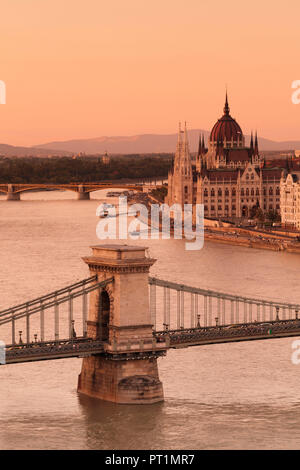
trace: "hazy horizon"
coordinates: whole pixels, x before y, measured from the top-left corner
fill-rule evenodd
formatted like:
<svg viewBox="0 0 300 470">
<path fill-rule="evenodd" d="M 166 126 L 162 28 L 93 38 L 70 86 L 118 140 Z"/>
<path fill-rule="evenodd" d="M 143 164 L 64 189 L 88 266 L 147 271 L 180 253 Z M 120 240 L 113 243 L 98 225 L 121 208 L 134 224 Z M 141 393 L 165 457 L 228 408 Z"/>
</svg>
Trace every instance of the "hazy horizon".
<svg viewBox="0 0 300 470">
<path fill-rule="evenodd" d="M 300 105 L 291 103 L 292 82 L 300 78 L 298 65 L 299 35 L 298 21 L 300 6 L 297 1 L 291 0 L 288 7 L 284 4 L 272 4 L 271 8 L 257 0 L 241 2 L 230 0 L 214 5 L 207 1 L 189 0 L 186 4 L 178 0 L 153 1 L 147 5 L 137 0 L 101 2 L 97 0 L 66 0 L 62 3 L 57 0 L 29 0 L 25 3 L 4 0 L 2 6 L 2 63 L 0 79 L 7 84 L 7 104 L 0 106 L 1 120 L 0 142 L 12 145 L 32 146 L 54 141 L 94 138 L 105 136 L 131 136 L 145 134 L 172 134 L 177 131 L 178 120 L 186 120 L 189 128 L 210 130 L 223 111 L 225 88 L 227 83 L 231 114 L 240 124 L 245 135 L 256 129 L 259 135 L 275 141 L 299 140 Z"/>
</svg>

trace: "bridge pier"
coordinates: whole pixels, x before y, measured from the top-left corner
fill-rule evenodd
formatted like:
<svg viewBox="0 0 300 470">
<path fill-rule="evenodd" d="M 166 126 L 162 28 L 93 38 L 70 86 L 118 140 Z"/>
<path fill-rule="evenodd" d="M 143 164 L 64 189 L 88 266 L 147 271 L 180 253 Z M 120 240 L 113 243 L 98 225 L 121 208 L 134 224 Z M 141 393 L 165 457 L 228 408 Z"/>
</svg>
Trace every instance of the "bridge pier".
<svg viewBox="0 0 300 470">
<path fill-rule="evenodd" d="M 14 192 L 14 190 L 13 185 L 9 184 L 8 186 L 8 190 L 6 200 L 9 201 L 19 201 L 20 199 L 20 193 L 18 192 Z"/>
<path fill-rule="evenodd" d="M 163 388 L 158 375 L 157 358 L 166 353 L 166 344 L 160 343 L 156 344 L 152 334 L 152 324 L 149 308 L 148 283 L 148 275 L 150 267 L 156 260 L 146 257 L 144 247 L 139 247 L 123 245 L 101 245 L 92 247 L 93 253 L 91 257 L 84 258 L 92 275 L 97 275 L 98 282 L 114 276 L 114 282 L 101 291 L 95 290 L 90 296 L 90 303 L 87 326 L 87 336 L 94 339 L 101 339 L 104 344 L 104 353 L 91 356 L 83 359 L 82 370 L 78 380 L 78 392 L 111 402 L 127 404 L 148 404 L 163 401 Z"/>
<path fill-rule="evenodd" d="M 88 192 L 77 192 L 77 200 L 90 200 L 90 193 Z"/>
<path fill-rule="evenodd" d="M 82 184 L 78 186 L 77 199 L 78 200 L 89 200 L 90 198 L 90 193 L 85 191 L 84 184 L 83 186 Z"/>
<path fill-rule="evenodd" d="M 10 192 L 8 192 L 7 195 L 6 200 L 9 201 L 19 201 L 20 199 L 20 193 Z"/>
</svg>

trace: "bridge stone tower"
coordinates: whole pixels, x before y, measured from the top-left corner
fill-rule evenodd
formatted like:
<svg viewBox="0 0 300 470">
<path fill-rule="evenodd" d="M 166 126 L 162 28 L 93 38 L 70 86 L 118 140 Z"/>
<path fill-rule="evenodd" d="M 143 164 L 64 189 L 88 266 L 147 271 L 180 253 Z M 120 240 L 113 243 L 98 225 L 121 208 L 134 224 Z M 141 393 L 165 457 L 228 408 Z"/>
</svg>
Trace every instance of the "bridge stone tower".
<svg viewBox="0 0 300 470">
<path fill-rule="evenodd" d="M 163 388 L 158 376 L 157 357 L 165 354 L 167 344 L 157 343 L 153 338 L 151 317 L 149 308 L 148 285 L 148 276 L 149 270 L 156 260 L 146 256 L 146 248 L 135 246 L 105 244 L 92 247 L 92 256 L 83 258 L 89 267 L 91 275 L 97 275 L 97 283 L 113 277 L 113 281 L 106 286 L 102 291 L 96 290 L 91 294 L 87 326 L 87 336 L 96 339 L 104 341 L 104 353 L 83 358 L 82 370 L 78 382 L 78 391 L 87 395 L 118 403 L 130 403 L 141 404 L 154 403 L 163 400 Z"/>
</svg>

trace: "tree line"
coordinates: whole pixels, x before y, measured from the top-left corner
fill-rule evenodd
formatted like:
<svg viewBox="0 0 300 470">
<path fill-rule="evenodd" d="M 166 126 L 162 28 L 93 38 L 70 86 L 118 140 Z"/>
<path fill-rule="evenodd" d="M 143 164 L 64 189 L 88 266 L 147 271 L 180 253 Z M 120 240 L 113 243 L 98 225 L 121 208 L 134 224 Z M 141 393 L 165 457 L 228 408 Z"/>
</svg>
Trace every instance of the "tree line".
<svg viewBox="0 0 300 470">
<path fill-rule="evenodd" d="M 0 158 L 0 183 L 50 183 L 58 184 L 82 182 L 94 182 L 106 180 L 111 180 L 145 178 L 153 178 L 166 177 L 171 166 L 173 156 L 169 154 L 160 158 L 157 156 L 133 156 L 111 157 L 109 163 L 104 163 L 101 158 L 93 158 L 85 157 L 79 158 L 63 157 L 41 158 L 37 157 L 11 158 Z"/>
</svg>

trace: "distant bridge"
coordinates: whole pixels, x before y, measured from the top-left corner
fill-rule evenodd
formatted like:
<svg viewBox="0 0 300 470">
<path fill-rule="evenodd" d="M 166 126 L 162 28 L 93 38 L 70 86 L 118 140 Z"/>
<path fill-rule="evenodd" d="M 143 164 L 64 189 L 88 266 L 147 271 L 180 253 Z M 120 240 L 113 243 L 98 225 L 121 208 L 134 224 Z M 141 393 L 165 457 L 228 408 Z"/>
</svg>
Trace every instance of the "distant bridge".
<svg viewBox="0 0 300 470">
<path fill-rule="evenodd" d="M 7 196 L 7 200 L 13 201 L 20 200 L 20 194 L 27 191 L 48 190 L 59 190 L 76 192 L 78 200 L 86 200 L 90 199 L 90 192 L 106 189 L 119 189 L 137 191 L 147 191 L 162 186 L 162 184 L 150 183 L 144 182 L 140 183 L 132 182 L 134 183 L 108 182 L 104 181 L 102 182 L 81 183 L 59 184 L 28 184 L 24 183 L 20 184 L 0 184 L 0 193 L 5 193 Z"/>
</svg>

